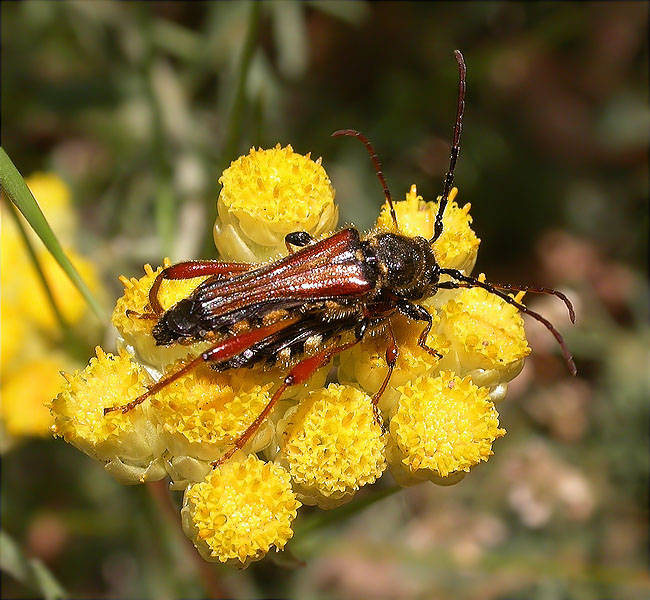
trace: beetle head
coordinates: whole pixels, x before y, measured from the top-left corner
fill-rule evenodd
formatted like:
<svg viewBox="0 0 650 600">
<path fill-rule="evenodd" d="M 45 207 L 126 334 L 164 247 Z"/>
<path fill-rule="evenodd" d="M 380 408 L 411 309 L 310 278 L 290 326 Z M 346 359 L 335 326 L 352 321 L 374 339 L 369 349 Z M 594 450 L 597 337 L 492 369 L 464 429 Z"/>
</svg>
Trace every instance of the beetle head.
<svg viewBox="0 0 650 600">
<path fill-rule="evenodd" d="M 190 299 L 183 299 L 164 313 L 158 322 L 153 328 L 152 333 L 157 345 L 166 345 L 186 339 L 196 337 L 198 327 L 196 318 L 194 315 L 194 309 L 195 303 Z"/>
</svg>

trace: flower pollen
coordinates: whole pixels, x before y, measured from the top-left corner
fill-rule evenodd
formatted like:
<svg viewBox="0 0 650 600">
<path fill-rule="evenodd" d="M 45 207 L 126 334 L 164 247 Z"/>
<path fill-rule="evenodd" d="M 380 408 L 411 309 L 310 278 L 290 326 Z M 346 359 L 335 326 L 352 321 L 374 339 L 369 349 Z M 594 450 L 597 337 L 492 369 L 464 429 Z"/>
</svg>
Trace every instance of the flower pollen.
<svg viewBox="0 0 650 600">
<path fill-rule="evenodd" d="M 184 529 L 205 560 L 222 562 L 235 561 L 244 564 L 262 558 L 273 545 L 280 550 L 293 535 L 291 525 L 296 516 L 300 503 L 292 492 L 289 474 L 280 466 L 260 460 L 255 455 L 250 455 L 241 462 L 229 461 L 209 473 L 204 480 L 187 488 L 182 512 Z"/>
<path fill-rule="evenodd" d="M 237 159 L 224 171 L 219 183 L 223 186 L 218 199 L 218 218 L 215 224 L 214 239 L 221 255 L 228 260 L 260 261 L 285 251 L 284 236 L 292 231 L 305 231 L 316 237 L 332 230 L 336 225 L 338 218 L 338 209 L 334 202 L 335 193 L 329 178 L 321 164 L 321 159 L 312 161 L 309 154 L 303 156 L 294 152 L 290 145 L 283 148 L 278 144 L 275 148 L 264 150 L 251 148 L 250 153 Z"/>
<path fill-rule="evenodd" d="M 458 353 L 461 361 L 467 368 L 481 368 L 486 369 L 503 367 L 524 359 L 531 351 L 527 343 L 522 318 L 517 308 L 507 303 L 495 295 L 481 288 L 469 288 L 461 291 L 442 307 L 443 318 L 442 329 Z M 484 281 L 484 276 L 480 275 L 479 280 Z"/>
<path fill-rule="evenodd" d="M 284 418 L 278 426 L 282 429 L 280 463 L 286 466 L 297 489 L 305 496 L 303 502 L 324 507 L 354 493 L 362 486 L 373 482 L 380 477 L 386 466 L 384 453 L 385 441 L 381 428 L 374 418 L 370 397 L 354 387 L 332 384 L 325 388 L 314 391 Z"/>
<path fill-rule="evenodd" d="M 125 443 L 136 427 L 135 422 L 143 419 L 142 406 L 137 407 L 125 414 L 120 411 L 113 411 L 104 416 L 103 408 L 121 405 L 135 398 L 146 391 L 150 379 L 145 370 L 137 363 L 133 361 L 127 352 L 122 351 L 116 356 L 106 353 L 98 345 L 95 356 L 83 370 L 64 375 L 66 382 L 64 388 L 51 403 L 50 407 L 54 418 L 53 433 L 89 453 L 98 446 L 105 446 L 115 454 Z"/>
<path fill-rule="evenodd" d="M 401 395 L 397 411 L 390 424 L 391 435 L 396 443 L 402 464 L 412 471 L 427 469 L 443 477 L 458 471 L 469 471 L 470 467 L 487 460 L 492 453 L 492 444 L 495 439 L 504 435 L 506 431 L 498 427 L 498 414 L 493 404 L 488 398 L 489 389 L 475 386 L 469 377 L 462 379 L 447 371 L 442 371 L 438 377 L 423 376 L 399 389 Z"/>
<path fill-rule="evenodd" d="M 238 438 L 262 411 L 270 399 L 269 391 L 274 383 L 260 383 L 260 378 L 256 370 L 242 369 L 218 374 L 206 364 L 201 364 L 165 387 L 151 398 L 154 417 L 160 425 L 174 454 L 189 455 L 206 460 L 213 460 L 220 455 L 224 447 Z M 254 435 L 253 442 L 263 437 L 270 441 L 271 433 L 265 430 L 272 426 L 268 420 L 261 428 L 259 434 L 266 432 L 266 436 Z M 175 363 L 168 368 L 167 374 L 178 370 L 183 363 Z"/>
</svg>

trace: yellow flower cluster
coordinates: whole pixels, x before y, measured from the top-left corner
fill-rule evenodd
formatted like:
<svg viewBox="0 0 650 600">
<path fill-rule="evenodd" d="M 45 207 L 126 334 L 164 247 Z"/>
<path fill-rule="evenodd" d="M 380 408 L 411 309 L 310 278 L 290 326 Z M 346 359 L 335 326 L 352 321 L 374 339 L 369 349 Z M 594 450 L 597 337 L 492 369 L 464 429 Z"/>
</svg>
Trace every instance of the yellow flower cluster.
<svg viewBox="0 0 650 600">
<path fill-rule="evenodd" d="M 1 445 L 8 446 L 27 436 L 47 437 L 52 420 L 47 405 L 60 386 L 60 369 L 74 367 L 72 360 L 60 351 L 61 329 L 42 282 L 27 251 L 23 237 L 7 205 L 3 202 L 1 230 L 1 317 L 2 343 L 0 425 Z M 50 173 L 35 173 L 25 180 L 53 230 L 62 242 L 68 256 L 92 291 L 98 292 L 99 281 L 93 264 L 78 254 L 70 246 L 79 229 L 71 205 L 71 194 L 66 184 L 57 175 Z M 82 297 L 21 216 L 26 233 L 35 250 L 36 256 L 55 303 L 67 325 L 73 327 L 81 324 L 87 315 L 87 307 Z"/>
<path fill-rule="evenodd" d="M 245 564 L 263 557 L 271 548 L 282 549 L 292 535 L 292 524 L 301 503 L 330 509 L 349 501 L 361 487 L 376 482 L 387 467 L 402 486 L 426 480 L 443 485 L 453 484 L 492 454 L 493 442 L 503 435 L 494 402 L 504 397 L 509 379 L 516 375 L 529 351 L 519 313 L 503 300 L 480 289 L 445 290 L 422 302 L 434 321 L 426 342 L 438 355 L 431 354 L 418 345 L 423 325 L 396 314 L 389 319 L 399 352 L 393 376 L 378 405 L 384 422 L 379 424 L 372 402 L 386 375 L 387 335 L 381 329 L 341 354 L 333 365 L 321 368 L 308 383 L 289 388 L 261 426 L 232 457 L 213 470 L 210 463 L 220 458 L 260 415 L 286 376 L 286 367 L 238 369 L 218 373 L 202 362 L 178 373 L 210 344 L 156 346 L 153 340 L 148 293 L 159 270 L 146 265 L 143 278 L 121 279 L 125 289 L 112 316 L 123 348 L 116 357 L 99 350 L 86 369 L 66 376 L 67 385 L 52 403 L 56 433 L 106 464 L 106 468 L 123 482 L 135 483 L 170 476 L 173 488 L 184 490 L 183 528 L 205 560 Z M 214 238 L 224 260 L 260 262 L 285 251 L 284 236 L 291 231 L 306 231 L 317 238 L 332 232 L 338 220 L 332 185 L 319 162 L 279 146 L 270 150 L 256 150 L 232 163 L 222 176 Z M 455 188 L 444 216 L 444 232 L 433 248 L 440 265 L 471 272 L 480 242 L 470 227 L 469 205 L 458 207 Z M 438 202 L 424 202 L 413 185 L 403 202 L 394 203 L 399 226 L 406 235 L 431 237 Z M 188 296 L 204 278 L 163 282 L 159 296 L 163 309 Z M 103 417 L 103 408 L 129 403 L 156 380 L 172 376 L 173 380 L 128 413 L 112 412 Z M 376 222 L 376 231 L 395 228 L 385 206 Z"/>
</svg>

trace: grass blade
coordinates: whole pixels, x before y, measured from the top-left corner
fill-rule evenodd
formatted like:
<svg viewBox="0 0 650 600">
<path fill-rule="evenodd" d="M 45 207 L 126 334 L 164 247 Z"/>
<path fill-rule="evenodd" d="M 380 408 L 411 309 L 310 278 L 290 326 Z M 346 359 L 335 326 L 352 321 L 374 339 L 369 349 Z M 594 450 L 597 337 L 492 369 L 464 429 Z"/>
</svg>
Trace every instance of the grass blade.
<svg viewBox="0 0 650 600">
<path fill-rule="evenodd" d="M 104 312 L 84 282 L 75 268 L 65 254 L 59 242 L 44 216 L 23 178 L 3 148 L 0 147 L 0 185 L 9 198 L 23 215 L 32 228 L 78 290 L 97 317 L 104 323 Z"/>
<path fill-rule="evenodd" d="M 49 570 L 43 564 L 40 560 L 27 558 L 14 540 L 5 531 L 0 531 L 0 569 L 9 574 L 31 590 L 38 593 L 47 600 L 59 600 L 68 597 L 68 595 Z"/>
<path fill-rule="evenodd" d="M 36 252 L 23 224 L 20 219 L 15 206 L 7 200 L 6 200 L 10 213 L 15 222 L 24 244 L 32 262 L 47 298 L 54 313 L 56 319 L 63 333 L 66 334 L 68 330 L 68 325 L 58 306 L 46 277 L 37 256 Z"/>
</svg>

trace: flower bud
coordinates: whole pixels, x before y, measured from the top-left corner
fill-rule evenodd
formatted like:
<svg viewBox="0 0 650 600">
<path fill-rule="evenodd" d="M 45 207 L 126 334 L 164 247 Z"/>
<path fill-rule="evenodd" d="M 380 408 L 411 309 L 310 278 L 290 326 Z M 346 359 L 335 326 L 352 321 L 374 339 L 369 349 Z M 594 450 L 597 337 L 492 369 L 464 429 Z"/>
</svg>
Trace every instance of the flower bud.
<svg viewBox="0 0 650 600">
<path fill-rule="evenodd" d="M 297 406 L 290 408 L 278 424 L 280 452 L 275 460 L 289 471 L 298 498 L 305 504 L 316 505 L 325 509 L 333 508 L 349 500 L 360 487 L 373 482 L 380 477 L 386 466 L 384 455 L 385 439 L 373 413 L 371 398 L 354 387 L 331 384 L 327 388 L 314 391 Z"/>
<path fill-rule="evenodd" d="M 252 148 L 249 154 L 234 161 L 223 173 L 219 181 L 223 186 L 217 202 L 218 217 L 214 227 L 214 242 L 223 260 L 250 262 L 261 262 L 287 252 L 284 239 L 287 234 L 296 231 L 306 231 L 316 238 L 334 229 L 338 220 L 338 209 L 334 202 L 335 193 L 328 176 L 321 165 L 321 159 L 312 162 L 309 154 L 305 156 L 295 153 L 290 145 L 282 149 L 279 143 L 274 149 L 264 150 Z"/>
<path fill-rule="evenodd" d="M 274 545 L 279 551 L 293 535 L 291 526 L 300 505 L 291 489 L 289 474 L 278 465 L 264 462 L 251 454 L 240 462 L 232 459 L 209 473 L 204 480 L 187 488 L 181 513 L 184 532 L 192 541 L 203 558 L 213 562 L 226 562 L 247 566 L 250 562 L 261 559 Z"/>
<path fill-rule="evenodd" d="M 437 262 L 441 267 L 459 269 L 469 274 L 474 267 L 480 242 L 471 227 L 472 219 L 469 213 L 471 206 L 468 202 L 461 209 L 455 201 L 458 188 L 452 188 L 443 217 L 443 232 L 433 246 Z M 419 236 L 432 239 L 435 220 L 441 196 L 434 202 L 426 202 L 418 195 L 416 186 L 412 185 L 404 201 L 393 202 L 400 232 L 410 237 Z M 383 207 L 376 223 L 377 228 L 388 231 L 394 231 L 394 224 L 387 202 Z"/>
<path fill-rule="evenodd" d="M 161 439 L 172 457 L 190 457 L 206 463 L 218 459 L 236 441 L 263 410 L 271 398 L 270 391 L 274 383 L 257 370 L 241 369 L 220 373 L 213 370 L 206 364 L 200 364 L 167 385 L 151 398 L 151 417 L 159 427 Z M 258 452 L 270 443 L 274 431 L 272 423 L 268 418 L 247 444 L 246 451 Z M 169 475 L 191 479 L 191 473 L 200 473 L 193 462 L 171 461 L 175 471 Z M 176 363 L 169 367 L 163 377 L 176 372 L 184 363 Z M 190 468 L 188 473 L 183 466 Z"/>
<path fill-rule="evenodd" d="M 507 303 L 497 296 L 481 288 L 470 288 L 461 290 L 441 308 L 442 318 L 440 328 L 450 343 L 452 349 L 443 366 L 461 374 L 471 374 L 473 381 L 478 385 L 491 386 L 511 380 L 522 370 L 523 360 L 530 352 L 523 326 L 523 320 L 517 308 Z M 483 281 L 485 276 L 480 276 L 479 280 Z M 521 295 L 515 299 L 521 300 Z"/>
<path fill-rule="evenodd" d="M 70 241 L 78 228 L 78 221 L 77 216 L 71 205 L 71 193 L 67 184 L 56 174 L 49 172 L 35 172 L 24 180 L 27 185 L 52 229 L 59 239 Z M 37 235 L 33 234 L 33 240 Z"/>
<path fill-rule="evenodd" d="M 469 377 L 462 379 L 450 372 L 444 371 L 435 377 L 425 375 L 399 388 L 400 396 L 397 410 L 390 422 L 390 437 L 387 455 L 392 473 L 401 485 L 409 485 L 426 478 L 437 483 L 455 483 L 473 466 L 488 459 L 492 452 L 492 444 L 495 439 L 504 435 L 506 431 L 498 428 L 498 413 L 489 398 L 489 389 L 474 385 Z"/>
<path fill-rule="evenodd" d="M 3 376 L 2 387 L 2 401 L 0 405 L 0 416 L 5 432 L 14 439 L 28 436 L 49 437 L 53 420 L 48 407 L 51 400 L 61 388 L 60 368 L 71 361 L 64 356 L 57 354 L 30 359 Z"/>
<path fill-rule="evenodd" d="M 139 483 L 164 477 L 165 471 L 160 456 L 161 450 L 156 430 L 148 417 L 146 404 L 140 405 L 125 413 L 114 411 L 104 415 L 104 408 L 125 404 L 145 392 L 151 381 L 145 370 L 123 351 L 117 356 L 105 353 L 97 346 L 96 355 L 83 370 L 64 375 L 66 382 L 64 388 L 51 403 L 50 407 L 54 420 L 51 433 L 64 439 L 88 455 L 105 463 L 107 470 L 124 483 Z"/>
</svg>

